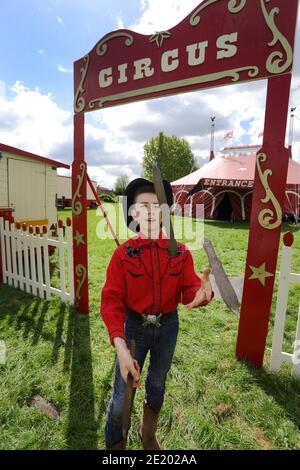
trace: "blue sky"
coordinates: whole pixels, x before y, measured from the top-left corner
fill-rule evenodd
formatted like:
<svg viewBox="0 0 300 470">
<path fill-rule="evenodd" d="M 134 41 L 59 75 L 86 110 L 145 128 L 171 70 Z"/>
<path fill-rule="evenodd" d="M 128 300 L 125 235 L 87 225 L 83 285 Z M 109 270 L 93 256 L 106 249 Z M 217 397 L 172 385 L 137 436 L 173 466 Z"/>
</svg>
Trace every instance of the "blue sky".
<svg viewBox="0 0 300 470">
<path fill-rule="evenodd" d="M 8 86 L 14 84 L 16 80 L 21 80 L 31 89 L 38 87 L 42 93 L 52 92 L 60 105 L 71 111 L 73 98 L 73 83 L 72 74 L 60 72 L 58 66 L 70 71 L 74 61 L 81 57 L 94 46 L 98 39 L 108 32 L 117 28 L 117 19 L 121 13 L 124 20 L 128 25 L 134 23 L 140 17 L 140 2 L 136 0 L 129 0 L 124 10 L 124 1 L 98 0 L 1 0 L 1 36 L 6 39 L 0 41 L 1 72 L 1 78 Z"/>
<path fill-rule="evenodd" d="M 147 35 L 173 27 L 187 15 L 199 4 L 200 0 L 87 0 L 2 0 L 1 4 L 0 79 L 0 142 L 17 147 L 71 164 L 73 156 L 73 62 L 83 56 L 106 34 L 118 28 L 127 28 Z M 86 159 L 88 163 L 90 176 L 107 187 L 113 187 L 118 176 L 124 173 L 130 178 L 140 177 L 144 143 L 160 131 L 187 139 L 200 166 L 208 160 L 210 140 L 210 116 L 216 115 L 216 155 L 226 145 L 259 144 L 258 134 L 263 130 L 266 85 L 264 81 L 250 83 L 175 96 L 137 103 L 90 113 L 86 116 Z M 295 159 L 300 160 L 300 57 L 298 44 L 300 39 L 298 32 L 295 56 L 294 74 L 290 106 L 297 106 L 295 122 Z M 233 142 L 224 142 L 223 135 L 232 129 L 234 133 Z M 298 17 L 298 31 L 300 26 Z"/>
</svg>

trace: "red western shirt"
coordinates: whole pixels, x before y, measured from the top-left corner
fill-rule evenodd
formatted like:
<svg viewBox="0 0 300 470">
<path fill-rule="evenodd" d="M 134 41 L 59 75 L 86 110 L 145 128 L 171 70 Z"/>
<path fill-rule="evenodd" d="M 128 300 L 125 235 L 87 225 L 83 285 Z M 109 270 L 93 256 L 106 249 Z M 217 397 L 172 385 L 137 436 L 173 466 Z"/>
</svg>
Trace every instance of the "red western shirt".
<svg viewBox="0 0 300 470">
<path fill-rule="evenodd" d="M 100 311 L 109 333 L 110 340 L 112 345 L 115 337 L 125 338 L 124 330 L 125 312 L 127 307 L 141 314 L 157 315 L 161 313 L 167 314 L 176 309 L 179 303 L 188 304 L 193 300 L 197 291 L 201 286 L 201 281 L 194 271 L 194 263 L 191 253 L 183 243 L 177 242 L 180 254 L 176 257 L 172 257 L 168 250 L 168 240 L 161 230 L 158 240 L 150 240 L 140 233 L 119 246 L 113 254 L 107 269 L 106 280 L 101 293 L 101 302 Z"/>
</svg>

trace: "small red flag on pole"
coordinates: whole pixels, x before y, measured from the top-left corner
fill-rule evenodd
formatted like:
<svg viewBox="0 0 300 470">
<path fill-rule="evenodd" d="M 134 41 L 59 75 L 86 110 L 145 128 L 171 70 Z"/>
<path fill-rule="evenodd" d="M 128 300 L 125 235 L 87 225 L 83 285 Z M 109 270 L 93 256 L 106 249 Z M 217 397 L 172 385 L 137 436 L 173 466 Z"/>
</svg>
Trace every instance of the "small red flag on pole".
<svg viewBox="0 0 300 470">
<path fill-rule="evenodd" d="M 227 132 L 224 136 L 224 140 L 229 140 L 233 138 L 233 131 L 231 131 Z"/>
</svg>

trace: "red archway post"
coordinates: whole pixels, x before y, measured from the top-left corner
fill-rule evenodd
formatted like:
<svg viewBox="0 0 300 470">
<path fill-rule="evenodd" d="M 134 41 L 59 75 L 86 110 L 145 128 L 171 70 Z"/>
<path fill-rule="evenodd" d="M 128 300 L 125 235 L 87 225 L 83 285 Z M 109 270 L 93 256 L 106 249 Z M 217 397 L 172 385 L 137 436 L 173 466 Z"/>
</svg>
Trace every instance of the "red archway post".
<svg viewBox="0 0 300 470">
<path fill-rule="evenodd" d="M 237 358 L 241 360 L 246 360 L 258 367 L 262 366 L 263 362 L 276 270 L 278 252 L 282 222 L 282 214 L 287 176 L 289 156 L 289 150 L 284 146 L 286 130 L 291 79 L 291 73 L 283 76 L 273 77 L 268 80 L 263 146 L 257 154 L 249 239 L 244 284 L 236 352 Z"/>
<path fill-rule="evenodd" d="M 87 228 L 87 167 L 84 156 L 84 113 L 79 113 L 74 115 L 74 160 L 72 166 L 72 217 L 73 239 L 73 264 L 74 282 L 75 304 L 81 314 L 87 315 L 89 311 L 88 292 L 88 251 Z"/>
</svg>

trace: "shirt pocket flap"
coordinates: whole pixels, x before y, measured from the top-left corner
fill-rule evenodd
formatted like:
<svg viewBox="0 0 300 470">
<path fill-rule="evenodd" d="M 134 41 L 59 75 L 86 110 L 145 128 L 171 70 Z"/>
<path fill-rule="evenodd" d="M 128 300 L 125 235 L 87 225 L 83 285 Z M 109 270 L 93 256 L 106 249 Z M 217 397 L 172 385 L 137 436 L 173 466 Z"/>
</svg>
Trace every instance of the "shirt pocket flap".
<svg viewBox="0 0 300 470">
<path fill-rule="evenodd" d="M 182 267 L 184 262 L 186 258 L 186 253 L 179 253 L 181 254 L 176 257 L 170 256 L 169 260 L 169 264 L 170 268 L 172 268 L 176 266 L 177 268 L 181 268 Z"/>
<path fill-rule="evenodd" d="M 127 268 L 130 269 L 130 267 L 135 267 L 141 269 L 141 262 L 140 258 L 136 256 L 132 257 L 126 256 L 126 257 L 123 261 L 124 268 L 127 269 Z"/>
</svg>

